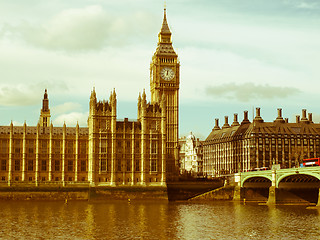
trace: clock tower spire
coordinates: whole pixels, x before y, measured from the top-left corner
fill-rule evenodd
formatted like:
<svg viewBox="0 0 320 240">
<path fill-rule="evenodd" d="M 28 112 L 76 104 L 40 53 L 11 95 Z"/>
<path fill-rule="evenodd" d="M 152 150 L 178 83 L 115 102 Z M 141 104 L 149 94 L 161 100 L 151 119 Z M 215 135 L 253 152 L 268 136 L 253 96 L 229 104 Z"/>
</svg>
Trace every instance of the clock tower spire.
<svg viewBox="0 0 320 240">
<path fill-rule="evenodd" d="M 160 103 L 163 96 L 165 98 L 166 106 L 166 117 L 167 125 L 166 137 L 167 165 L 167 180 L 173 179 L 174 175 L 178 172 L 178 138 L 179 134 L 178 130 L 179 116 L 179 95 L 180 73 L 180 62 L 178 61 L 178 57 L 172 45 L 171 32 L 167 20 L 166 6 L 165 6 L 163 21 L 161 29 L 158 35 L 158 43 L 150 65 L 150 79 L 151 101 L 153 103 Z"/>
</svg>

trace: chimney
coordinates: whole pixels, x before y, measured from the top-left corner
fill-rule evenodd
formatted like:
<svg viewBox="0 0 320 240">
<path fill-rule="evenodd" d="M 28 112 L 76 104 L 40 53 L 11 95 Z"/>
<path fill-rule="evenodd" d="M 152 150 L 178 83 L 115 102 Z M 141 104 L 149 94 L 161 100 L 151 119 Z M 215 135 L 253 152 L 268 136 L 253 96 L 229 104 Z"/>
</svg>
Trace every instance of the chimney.
<svg viewBox="0 0 320 240">
<path fill-rule="evenodd" d="M 302 109 L 302 115 L 301 122 L 306 122 L 304 123 L 308 122 L 307 115 L 307 110 L 306 109 Z"/>
<path fill-rule="evenodd" d="M 288 118 L 285 118 L 285 123 L 289 123 L 289 122 Z"/>
<path fill-rule="evenodd" d="M 220 129 L 219 124 L 219 120 L 217 117 L 215 120 L 215 125 L 213 129 L 214 130 L 219 130 Z"/>
<path fill-rule="evenodd" d="M 296 123 L 300 123 L 300 116 L 298 115 L 296 115 Z"/>
<path fill-rule="evenodd" d="M 250 123 L 250 122 L 248 118 L 248 111 L 244 111 L 244 118 L 241 124 L 243 124 Z"/>
<path fill-rule="evenodd" d="M 313 123 L 312 118 L 312 113 L 308 113 L 308 119 L 310 123 Z"/>
<path fill-rule="evenodd" d="M 260 108 L 257 107 L 256 110 L 256 117 L 254 118 L 254 122 L 263 122 L 263 120 L 261 116 L 260 115 Z"/>
<path fill-rule="evenodd" d="M 260 117 L 260 108 L 257 107 L 256 110 L 256 117 Z"/>
<path fill-rule="evenodd" d="M 282 116 L 282 110 L 283 109 L 279 108 L 276 110 L 278 111 L 278 115 L 275 121 L 274 122 L 286 123 L 285 122 L 285 121 Z"/>
<path fill-rule="evenodd" d="M 225 116 L 225 123 L 222 127 L 222 129 L 227 128 L 231 127 L 230 126 L 228 123 L 228 116 Z"/>
<path fill-rule="evenodd" d="M 231 126 L 239 126 L 240 125 L 238 121 L 238 115 L 236 112 L 234 115 L 234 120 Z"/>
</svg>

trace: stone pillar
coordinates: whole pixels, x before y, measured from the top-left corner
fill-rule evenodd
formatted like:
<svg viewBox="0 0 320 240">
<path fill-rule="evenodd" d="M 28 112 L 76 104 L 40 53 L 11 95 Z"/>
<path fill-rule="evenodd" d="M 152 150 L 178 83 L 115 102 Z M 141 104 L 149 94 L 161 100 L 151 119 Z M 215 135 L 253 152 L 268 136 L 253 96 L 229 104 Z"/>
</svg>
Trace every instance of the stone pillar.
<svg viewBox="0 0 320 240">
<path fill-rule="evenodd" d="M 273 170 L 272 173 L 272 184 L 269 188 L 269 196 L 268 198 L 267 205 L 275 205 L 276 203 L 276 170 Z"/>
<path fill-rule="evenodd" d="M 135 156 L 135 122 L 132 123 L 131 142 L 131 185 L 134 185 L 135 181 L 135 159 L 136 161 Z"/>
<path fill-rule="evenodd" d="M 22 158 L 22 176 L 21 181 L 25 181 L 25 173 L 26 157 L 26 135 L 27 135 L 26 131 L 27 131 L 26 129 L 27 125 L 26 127 L 26 123 L 25 121 L 23 128 L 23 147 L 22 151 L 23 149 L 22 155 L 23 153 Z"/>
<path fill-rule="evenodd" d="M 11 186 L 12 176 L 12 163 L 13 147 L 13 124 L 11 121 L 10 127 L 10 131 L 9 148 L 9 153 L 8 170 L 8 186 Z"/>
<path fill-rule="evenodd" d="M 111 116 L 111 138 L 112 138 L 111 142 L 112 147 L 111 160 L 111 176 L 110 185 L 113 186 L 115 185 L 116 177 L 116 170 L 117 172 L 116 165 L 116 161 L 119 161 L 119 159 L 116 159 L 116 152 L 117 148 L 116 143 L 117 145 L 116 138 L 116 131 L 117 133 L 116 124 L 117 124 L 116 117 L 117 117 L 116 108 L 117 107 L 116 102 L 117 102 L 116 98 L 115 89 L 112 94 L 111 92 L 110 99 L 110 103 L 112 107 Z"/>
<path fill-rule="evenodd" d="M 78 180 L 78 160 L 80 151 L 79 148 L 79 125 L 77 121 L 76 130 L 76 140 L 75 145 L 76 143 L 75 150 L 76 148 L 75 161 L 75 166 L 74 171 L 75 177 L 74 181 L 77 182 Z"/>
<path fill-rule="evenodd" d="M 160 104 L 162 112 L 161 113 L 161 181 L 161 185 L 166 185 L 166 159 L 167 153 L 166 142 L 166 138 L 167 130 L 166 132 L 167 126 L 167 119 L 166 121 L 167 116 L 166 101 L 166 97 L 164 93 L 161 97 L 161 100 Z"/>
<path fill-rule="evenodd" d="M 51 122 L 50 126 L 49 147 L 49 155 L 48 172 L 48 181 L 52 181 L 52 162 L 53 146 L 53 125 Z"/>
<path fill-rule="evenodd" d="M 63 148 L 62 153 L 61 173 L 62 183 L 64 187 L 65 185 L 65 162 L 66 146 L 66 125 L 64 122 L 63 129 L 63 143 L 62 150 Z"/>
<path fill-rule="evenodd" d="M 39 161 L 40 145 L 40 125 L 39 122 L 37 126 L 36 141 L 36 153 L 35 170 L 35 185 L 38 186 L 39 169 Z"/>
</svg>

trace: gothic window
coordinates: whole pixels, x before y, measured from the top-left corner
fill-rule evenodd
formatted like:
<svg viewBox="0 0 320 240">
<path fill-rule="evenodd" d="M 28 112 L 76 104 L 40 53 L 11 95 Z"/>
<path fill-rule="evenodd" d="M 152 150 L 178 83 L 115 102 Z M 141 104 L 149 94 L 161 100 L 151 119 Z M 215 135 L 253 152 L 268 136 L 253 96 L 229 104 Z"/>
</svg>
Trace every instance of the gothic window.
<svg viewBox="0 0 320 240">
<path fill-rule="evenodd" d="M 42 140 L 41 143 L 41 153 L 46 154 L 47 152 L 47 141 L 46 140 Z"/>
<path fill-rule="evenodd" d="M 1 160 L 1 169 L 2 171 L 6 171 L 6 160 Z"/>
<path fill-rule="evenodd" d="M 157 172 L 157 160 L 155 159 L 151 159 L 151 171 L 155 172 L 156 170 Z"/>
<path fill-rule="evenodd" d="M 157 151 L 158 145 L 157 141 L 152 141 L 151 144 L 151 153 L 153 154 L 157 154 Z"/>
<path fill-rule="evenodd" d="M 101 162 L 100 170 L 102 171 L 106 171 L 107 170 L 106 163 L 106 159 L 102 159 Z"/>
<path fill-rule="evenodd" d="M 81 163 L 81 164 L 80 168 L 82 172 L 85 172 L 86 170 L 86 160 L 82 160 Z"/>
<path fill-rule="evenodd" d="M 27 167 L 28 171 L 33 171 L 33 160 L 28 160 L 28 162 Z"/>
<path fill-rule="evenodd" d="M 117 141 L 117 151 L 118 153 L 122 153 L 122 145 L 121 141 Z"/>
<path fill-rule="evenodd" d="M 138 150 L 140 149 L 140 143 L 141 142 L 137 141 L 135 143 L 135 149 Z"/>
<path fill-rule="evenodd" d="M 55 140 L 54 143 L 54 153 L 56 154 L 60 154 L 60 148 L 61 144 L 60 146 L 60 140 Z"/>
<path fill-rule="evenodd" d="M 135 162 L 135 171 L 140 171 L 140 161 L 138 158 Z"/>
<path fill-rule="evenodd" d="M 18 160 L 15 160 L 15 171 L 20 171 L 20 160 L 16 159 Z"/>
<path fill-rule="evenodd" d="M 107 150 L 106 145 L 106 141 L 104 140 L 103 139 L 100 143 L 100 152 L 102 153 L 106 153 L 106 148 Z"/>
<path fill-rule="evenodd" d="M 67 144 L 67 153 L 69 154 L 73 154 L 73 151 L 74 145 L 73 141 L 68 141 Z"/>
<path fill-rule="evenodd" d="M 7 140 L 2 140 L 1 149 L 1 153 L 7 153 L 8 151 L 8 149 Z"/>
<path fill-rule="evenodd" d="M 55 160 L 55 164 L 54 167 L 55 171 L 60 171 L 60 160 Z"/>
<path fill-rule="evenodd" d="M 34 152 L 34 142 L 35 141 L 32 140 L 28 141 L 28 152 L 29 154 L 33 154 Z"/>
<path fill-rule="evenodd" d="M 130 159 L 127 159 L 127 165 L 126 163 L 127 169 L 127 171 L 131 171 L 131 163 Z"/>
<path fill-rule="evenodd" d="M 68 171 L 71 172 L 73 171 L 73 161 L 72 160 L 68 160 Z"/>
<path fill-rule="evenodd" d="M 41 163 L 41 171 L 46 171 L 47 169 L 46 160 L 42 160 Z"/>
<path fill-rule="evenodd" d="M 20 147 L 21 143 L 20 145 L 21 141 L 19 140 L 15 140 L 14 143 L 14 153 L 19 154 L 20 152 Z"/>
<path fill-rule="evenodd" d="M 80 143 L 80 154 L 86 154 L 87 152 L 87 145 L 86 141 L 80 141 L 79 145 Z"/>
<path fill-rule="evenodd" d="M 129 153 L 131 152 L 131 143 L 132 142 L 128 141 L 126 143 L 126 152 Z"/>
<path fill-rule="evenodd" d="M 117 164 L 117 171 L 121 171 L 121 157 L 120 159 L 118 158 L 116 162 Z"/>
</svg>

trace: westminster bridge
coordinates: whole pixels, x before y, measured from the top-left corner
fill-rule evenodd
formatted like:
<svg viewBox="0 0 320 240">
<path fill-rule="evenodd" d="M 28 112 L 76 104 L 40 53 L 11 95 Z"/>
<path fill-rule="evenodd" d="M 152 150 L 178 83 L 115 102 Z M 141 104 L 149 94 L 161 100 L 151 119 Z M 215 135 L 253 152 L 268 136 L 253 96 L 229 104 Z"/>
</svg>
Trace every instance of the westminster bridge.
<svg viewBox="0 0 320 240">
<path fill-rule="evenodd" d="M 257 171 L 236 173 L 234 176 L 235 187 L 234 194 L 234 200 L 249 201 L 257 201 L 266 202 L 267 204 L 296 203 L 313 203 L 319 205 L 320 201 L 319 191 L 320 185 L 320 166 L 312 167 L 293 168 L 273 170 Z"/>
</svg>

